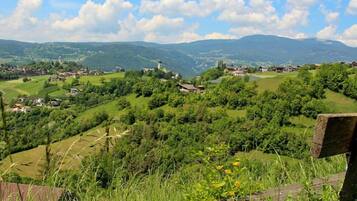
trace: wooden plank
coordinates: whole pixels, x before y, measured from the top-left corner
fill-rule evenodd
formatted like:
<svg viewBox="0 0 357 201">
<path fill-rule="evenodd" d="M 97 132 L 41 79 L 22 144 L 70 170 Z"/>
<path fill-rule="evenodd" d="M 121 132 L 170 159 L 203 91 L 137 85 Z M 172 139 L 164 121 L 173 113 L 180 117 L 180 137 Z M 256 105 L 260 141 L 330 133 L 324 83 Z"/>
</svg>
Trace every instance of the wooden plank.
<svg viewBox="0 0 357 201">
<path fill-rule="evenodd" d="M 267 200 L 280 201 L 285 200 L 290 197 L 296 198 L 298 196 L 303 192 L 305 188 L 302 184 L 292 184 L 283 187 L 270 189 L 264 192 L 258 193 L 242 199 L 239 200 L 242 201 L 263 201 Z M 314 179 L 312 182 L 311 189 L 312 189 L 317 192 L 321 192 L 323 186 L 326 185 L 330 185 L 334 187 L 338 188 L 342 182 L 345 176 L 345 173 L 340 173 L 331 176 L 327 178 L 322 178 Z"/>
<path fill-rule="evenodd" d="M 347 170 L 344 182 L 342 189 L 340 193 L 340 201 L 350 201 L 357 200 L 357 153 L 356 140 L 355 138 L 353 145 L 351 154 L 348 161 L 348 170 Z"/>
<path fill-rule="evenodd" d="M 317 123 L 315 129 L 315 134 L 313 138 L 312 146 L 311 151 L 312 156 L 316 158 L 321 158 L 350 152 L 353 139 L 355 132 L 357 129 L 357 113 L 351 113 L 347 114 L 323 114 L 319 115 L 317 119 Z"/>
</svg>

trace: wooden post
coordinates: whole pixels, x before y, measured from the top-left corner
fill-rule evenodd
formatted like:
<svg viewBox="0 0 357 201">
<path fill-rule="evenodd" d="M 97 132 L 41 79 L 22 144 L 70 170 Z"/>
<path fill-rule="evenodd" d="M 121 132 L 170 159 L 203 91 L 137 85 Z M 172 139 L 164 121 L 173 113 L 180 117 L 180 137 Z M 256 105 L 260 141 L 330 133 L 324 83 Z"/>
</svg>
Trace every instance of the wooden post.
<svg viewBox="0 0 357 201">
<path fill-rule="evenodd" d="M 352 113 L 350 114 L 323 114 L 318 116 L 315 130 L 315 134 L 313 138 L 312 146 L 311 151 L 312 156 L 316 158 L 322 158 L 336 155 L 341 154 L 350 154 L 348 162 L 348 168 L 345 179 L 342 189 L 340 193 L 340 201 L 352 201 L 357 199 L 357 113 Z"/>
<path fill-rule="evenodd" d="M 110 139 L 109 131 L 110 133 L 110 128 L 108 125 L 105 129 L 106 134 L 105 143 L 105 149 L 106 153 L 109 153 L 110 149 L 109 151 L 110 142 L 109 139 L 110 141 L 109 137 Z"/>
</svg>

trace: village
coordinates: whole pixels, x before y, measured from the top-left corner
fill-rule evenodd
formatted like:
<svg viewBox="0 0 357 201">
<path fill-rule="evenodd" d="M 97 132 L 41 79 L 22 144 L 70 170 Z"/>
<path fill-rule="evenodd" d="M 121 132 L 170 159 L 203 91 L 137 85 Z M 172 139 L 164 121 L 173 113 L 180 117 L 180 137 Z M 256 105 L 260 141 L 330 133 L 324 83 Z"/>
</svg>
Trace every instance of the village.
<svg viewBox="0 0 357 201">
<path fill-rule="evenodd" d="M 267 66 L 253 67 L 245 65 L 227 64 L 223 64 L 224 75 L 242 77 L 252 75 L 259 73 L 273 72 L 278 73 L 289 73 L 298 71 L 303 66 L 297 65 Z M 11 106 L 9 111 L 16 113 L 26 113 L 35 107 L 51 107 L 53 108 L 60 107 L 63 101 L 64 100 L 61 98 L 20 96 Z M 205 86 L 201 84 L 196 85 L 186 81 L 180 81 L 181 75 L 166 69 L 160 60 L 155 68 L 145 68 L 141 71 L 145 74 L 150 75 L 156 72 L 161 72 L 169 75 L 170 79 L 178 80 L 177 87 L 181 93 L 203 93 L 205 90 Z M 65 72 L 59 70 L 48 78 L 48 83 L 64 82 L 68 79 L 78 79 L 83 76 L 100 76 L 110 72 L 106 72 L 99 70 L 90 70 L 87 68 L 82 68 L 78 70 Z M 18 68 L 12 67 L 3 68 L 13 72 L 22 72 L 24 75 L 35 74 L 45 75 L 49 72 L 43 71 L 37 71 L 16 67 Z M 75 87 L 70 87 L 65 97 L 72 97 L 76 96 L 80 93 L 80 89 Z M 124 68 L 118 67 L 113 70 L 113 72 L 125 72 Z M 349 63 L 347 64 L 353 68 L 357 68 L 357 63 L 356 61 Z M 319 68 L 322 64 L 313 64 L 314 68 Z M 167 79 L 161 78 L 163 82 Z M 341 64 L 345 64 L 343 61 Z"/>
</svg>

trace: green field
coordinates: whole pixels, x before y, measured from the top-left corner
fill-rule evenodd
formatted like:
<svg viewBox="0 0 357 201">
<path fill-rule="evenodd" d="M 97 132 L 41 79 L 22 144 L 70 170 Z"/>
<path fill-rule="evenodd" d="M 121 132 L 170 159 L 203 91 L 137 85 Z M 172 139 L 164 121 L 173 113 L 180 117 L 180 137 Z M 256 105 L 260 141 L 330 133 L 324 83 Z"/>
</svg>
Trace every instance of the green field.
<svg viewBox="0 0 357 201">
<path fill-rule="evenodd" d="M 105 139 L 104 137 L 105 133 L 104 128 L 98 127 L 79 135 L 75 136 L 55 143 L 51 145 L 51 152 L 58 161 L 61 167 L 60 169 L 71 169 L 79 167 L 81 159 L 82 159 L 86 156 L 97 153 L 103 146 Z M 0 162 L 0 171 L 3 172 L 9 171 L 13 171 L 23 176 L 37 178 L 40 176 L 41 167 L 43 167 L 45 154 L 45 146 L 39 146 L 39 147 L 29 150 L 14 154 L 12 154 L 13 164 L 10 163 L 9 157 Z M 117 139 L 126 132 L 120 131 L 119 127 L 112 125 L 110 132 L 112 139 Z"/>
<path fill-rule="evenodd" d="M 5 101 L 9 101 L 16 98 L 21 95 L 34 96 L 38 96 L 41 91 L 45 82 L 51 76 L 45 75 L 47 76 L 37 76 L 31 77 L 31 81 L 23 82 L 22 78 L 17 80 L 5 81 L 0 81 L 0 91 L 4 93 Z M 102 78 L 104 82 L 105 82 L 115 78 L 123 78 L 125 74 L 121 72 L 119 73 L 110 73 L 98 76 L 84 76 L 80 77 L 80 83 L 85 83 L 89 82 L 95 85 L 99 85 L 102 84 Z M 62 89 L 63 82 L 56 82 L 58 88 L 53 91 L 48 91 L 48 95 L 56 97 L 65 95 L 66 91 Z M 68 78 L 65 83 L 69 83 L 75 78 Z"/>
<path fill-rule="evenodd" d="M 1 81 L 0 84 L 0 89 L 4 94 L 5 100 L 9 101 L 10 100 L 15 98 L 20 95 L 26 95 L 30 96 L 35 95 L 41 90 L 43 86 L 45 81 L 47 80 L 49 76 L 34 76 L 36 77 L 31 77 L 31 81 L 23 83 L 22 79 L 7 81 Z"/>
</svg>

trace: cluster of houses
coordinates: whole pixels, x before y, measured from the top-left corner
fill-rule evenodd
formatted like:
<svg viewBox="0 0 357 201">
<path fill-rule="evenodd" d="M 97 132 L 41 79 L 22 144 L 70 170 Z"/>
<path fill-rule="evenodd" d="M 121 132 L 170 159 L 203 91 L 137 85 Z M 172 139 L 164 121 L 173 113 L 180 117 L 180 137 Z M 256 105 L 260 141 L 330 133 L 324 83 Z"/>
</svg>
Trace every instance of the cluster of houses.
<svg viewBox="0 0 357 201">
<path fill-rule="evenodd" d="M 163 63 L 160 61 L 159 61 L 156 67 L 152 68 L 148 67 L 147 68 L 143 68 L 143 72 L 146 73 L 161 71 L 165 73 L 171 73 L 172 76 L 170 77 L 173 79 L 178 79 L 182 76 L 180 74 L 172 71 L 167 70 L 164 66 L 163 68 Z"/>
<path fill-rule="evenodd" d="M 229 65 L 228 64 L 224 71 L 227 75 L 228 74 L 235 76 L 244 76 L 250 72 L 278 72 L 276 73 L 292 72 L 297 71 L 300 66 L 295 66 L 291 65 L 285 66 L 274 66 L 268 67 L 260 66 L 259 68 L 244 66 L 236 66 L 232 64 Z"/>
<path fill-rule="evenodd" d="M 93 75 L 100 76 L 98 75 L 103 75 L 104 73 L 103 71 L 97 70 L 82 69 L 77 71 L 71 72 L 57 72 L 57 74 L 50 77 L 48 79 L 49 82 L 64 81 L 68 78 L 78 78 L 82 76 Z"/>
<path fill-rule="evenodd" d="M 29 97 L 19 97 L 16 102 L 12 107 L 10 110 L 12 112 L 26 113 L 30 111 L 32 107 L 58 107 L 61 105 L 62 101 L 61 99 L 55 98 L 57 99 L 52 99 L 46 102 L 47 101 L 43 98 Z"/>
<path fill-rule="evenodd" d="M 3 72 L 17 74 L 23 76 L 32 76 L 41 75 L 45 75 L 49 73 L 47 70 L 41 69 L 36 69 L 24 66 L 22 66 L 20 67 L 7 64 L 0 64 L 0 72 Z"/>
</svg>

